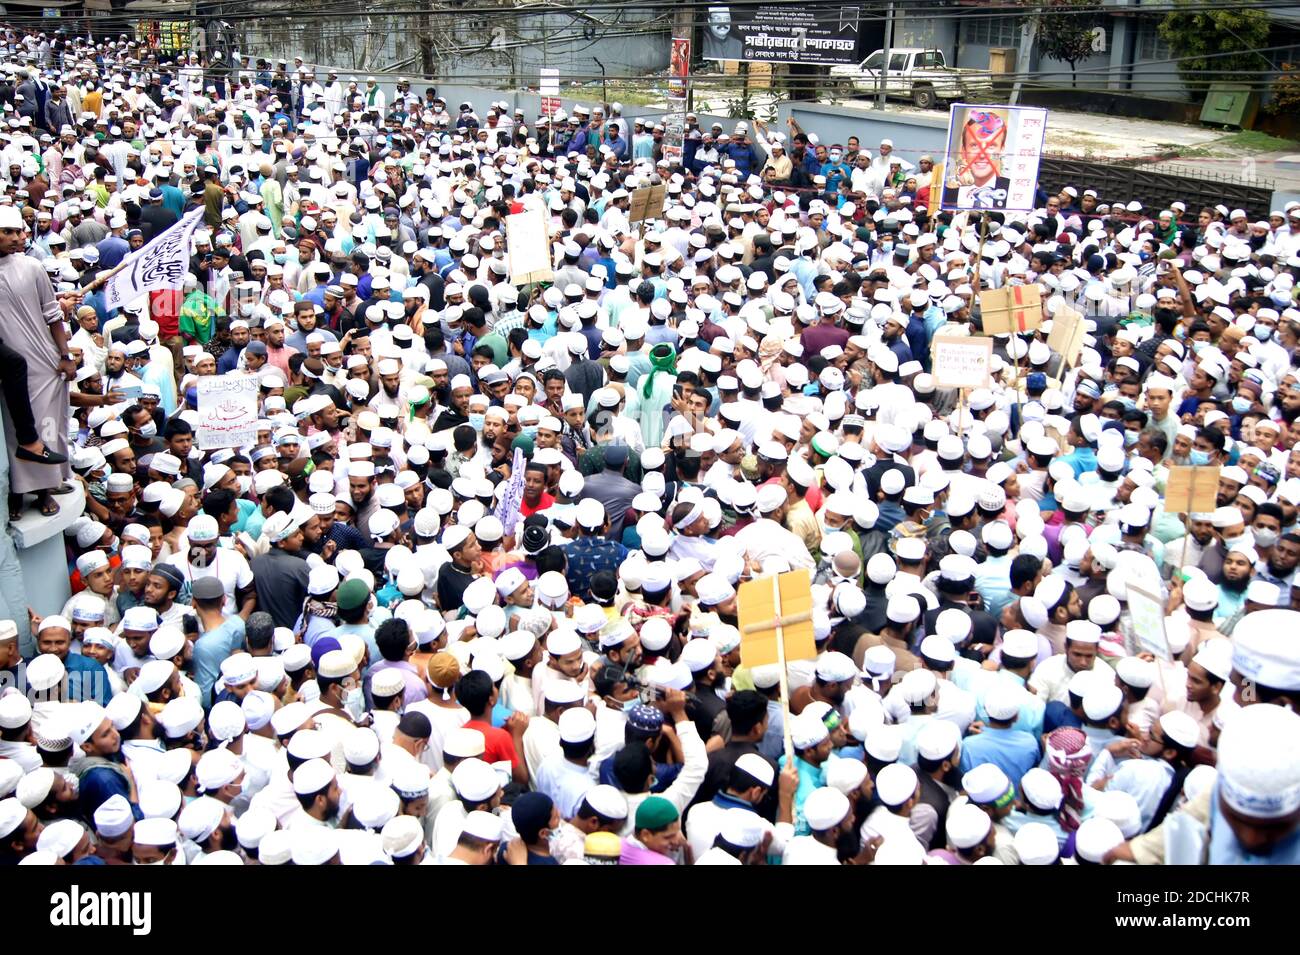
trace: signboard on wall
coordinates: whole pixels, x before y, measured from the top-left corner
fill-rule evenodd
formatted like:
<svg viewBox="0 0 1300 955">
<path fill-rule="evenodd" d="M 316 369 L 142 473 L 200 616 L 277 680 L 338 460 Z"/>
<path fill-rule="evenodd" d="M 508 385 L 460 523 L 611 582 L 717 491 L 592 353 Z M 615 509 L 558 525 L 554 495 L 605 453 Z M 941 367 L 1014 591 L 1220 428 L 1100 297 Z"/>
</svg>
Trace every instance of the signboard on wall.
<svg viewBox="0 0 1300 955">
<path fill-rule="evenodd" d="M 860 6 L 835 4 L 762 4 L 755 6 L 721 5 L 709 6 L 701 34 L 701 59 L 715 61 L 741 60 L 752 62 L 819 64 L 823 65 L 852 64 L 858 62 Z"/>
</svg>

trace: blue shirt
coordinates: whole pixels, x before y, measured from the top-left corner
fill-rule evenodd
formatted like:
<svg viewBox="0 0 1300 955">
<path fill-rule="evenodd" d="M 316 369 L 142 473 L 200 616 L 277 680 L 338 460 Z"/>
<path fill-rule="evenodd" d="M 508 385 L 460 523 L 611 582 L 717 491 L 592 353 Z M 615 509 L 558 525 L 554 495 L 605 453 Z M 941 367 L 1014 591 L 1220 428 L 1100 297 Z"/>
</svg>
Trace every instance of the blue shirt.
<svg viewBox="0 0 1300 955">
<path fill-rule="evenodd" d="M 69 678 L 68 683 L 69 701 L 83 701 L 87 700 L 106 705 L 112 695 L 108 683 L 107 673 L 102 665 L 96 661 L 79 653 L 69 652 L 63 662 Z"/>
<path fill-rule="evenodd" d="M 1070 453 L 1056 459 L 1069 464 L 1074 472 L 1076 478 L 1085 473 L 1096 471 L 1097 466 L 1096 451 L 1089 446 L 1077 447 Z"/>
<path fill-rule="evenodd" d="M 590 598 L 589 589 L 592 578 L 604 569 L 615 573 L 629 552 L 621 543 L 600 536 L 578 537 L 563 547 L 568 561 L 568 578 L 571 593 L 585 600 Z"/>
<path fill-rule="evenodd" d="M 245 622 L 241 617 L 235 615 L 228 618 L 219 626 L 199 636 L 194 643 L 193 652 L 194 676 L 202 695 L 202 703 L 205 708 L 211 706 L 213 689 L 220 674 L 220 663 L 244 645 Z"/>
<path fill-rule="evenodd" d="M 111 269 L 117 266 L 130 251 L 130 246 L 126 239 L 111 235 L 101 241 L 96 247 L 100 254 L 99 269 Z"/>
<path fill-rule="evenodd" d="M 809 835 L 812 831 L 803 814 L 803 806 L 808 796 L 815 790 L 825 785 L 823 769 L 808 762 L 796 755 L 795 762 L 799 780 L 795 796 L 794 817 L 795 835 Z M 782 769 L 786 762 L 784 754 L 779 757 L 779 763 Z"/>
<path fill-rule="evenodd" d="M 983 763 L 992 763 L 1000 768 L 1018 789 L 1020 779 L 1039 762 L 1039 752 L 1037 739 L 1029 733 L 1015 729 L 986 726 L 979 734 L 968 736 L 962 741 L 960 768 L 963 773 Z"/>
</svg>

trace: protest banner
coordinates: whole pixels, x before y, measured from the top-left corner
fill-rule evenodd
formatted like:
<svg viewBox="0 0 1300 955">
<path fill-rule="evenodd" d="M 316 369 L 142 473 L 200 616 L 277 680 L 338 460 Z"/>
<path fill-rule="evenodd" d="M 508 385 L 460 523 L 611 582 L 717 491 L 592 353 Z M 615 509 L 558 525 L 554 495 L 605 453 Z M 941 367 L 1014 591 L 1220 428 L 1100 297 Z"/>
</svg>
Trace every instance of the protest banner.
<svg viewBox="0 0 1300 955">
<path fill-rule="evenodd" d="M 149 292 L 165 289 L 178 289 L 182 287 L 185 275 L 189 272 L 192 235 L 202 226 L 204 209 L 198 208 L 189 212 L 181 219 L 140 249 L 127 255 L 104 284 L 107 309 L 115 309 L 133 302 Z"/>
</svg>

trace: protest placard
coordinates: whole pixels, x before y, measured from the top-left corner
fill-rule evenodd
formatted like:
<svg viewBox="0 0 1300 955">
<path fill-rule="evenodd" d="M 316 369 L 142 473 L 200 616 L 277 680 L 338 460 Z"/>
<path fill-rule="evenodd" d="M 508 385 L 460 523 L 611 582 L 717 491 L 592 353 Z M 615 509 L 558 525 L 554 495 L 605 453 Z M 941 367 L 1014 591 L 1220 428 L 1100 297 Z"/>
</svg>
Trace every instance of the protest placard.
<svg viewBox="0 0 1300 955">
<path fill-rule="evenodd" d="M 987 337 L 940 336 L 934 339 L 933 376 L 937 385 L 946 388 L 969 389 L 990 387 L 993 340 Z"/>
<path fill-rule="evenodd" d="M 536 209 L 531 209 L 505 218 L 508 268 L 511 283 L 517 285 L 551 280 L 553 276 L 547 222 L 541 211 Z"/>
<path fill-rule="evenodd" d="M 209 450 L 250 446 L 256 442 L 260 378 L 248 373 L 200 376 L 197 381 L 197 410 L 199 419 L 196 428 L 196 441 L 199 450 Z"/>
</svg>

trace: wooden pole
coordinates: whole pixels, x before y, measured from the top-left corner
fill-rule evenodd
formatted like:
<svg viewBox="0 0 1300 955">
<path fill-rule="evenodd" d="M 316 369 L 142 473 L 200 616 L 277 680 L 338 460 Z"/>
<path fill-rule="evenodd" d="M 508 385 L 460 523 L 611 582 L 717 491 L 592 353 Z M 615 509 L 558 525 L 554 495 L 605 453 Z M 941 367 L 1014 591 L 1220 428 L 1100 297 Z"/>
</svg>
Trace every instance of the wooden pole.
<svg viewBox="0 0 1300 955">
<path fill-rule="evenodd" d="M 795 764 L 790 725 L 791 717 L 789 703 L 789 692 L 784 643 L 783 622 L 781 614 L 780 574 L 773 574 L 772 579 L 775 634 L 779 673 L 779 689 L 783 718 L 783 745 L 787 766 Z"/>
</svg>

